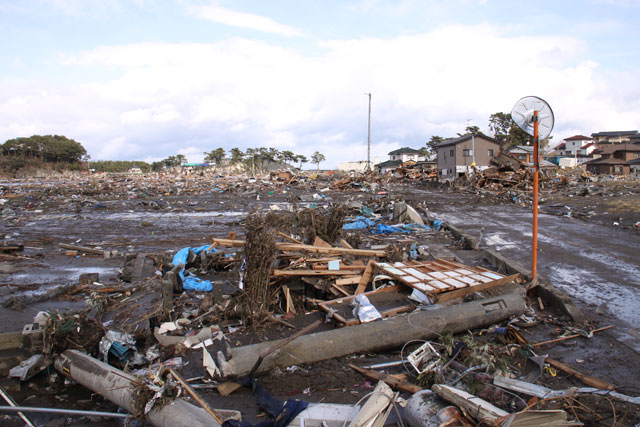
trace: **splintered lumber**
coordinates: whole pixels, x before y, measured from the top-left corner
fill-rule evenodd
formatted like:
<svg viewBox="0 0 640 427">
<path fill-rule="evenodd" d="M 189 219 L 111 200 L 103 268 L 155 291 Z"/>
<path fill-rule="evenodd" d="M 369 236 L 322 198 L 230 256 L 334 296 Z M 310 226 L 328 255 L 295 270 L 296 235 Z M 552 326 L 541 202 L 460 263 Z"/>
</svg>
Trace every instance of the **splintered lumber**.
<svg viewBox="0 0 640 427">
<path fill-rule="evenodd" d="M 432 386 L 432 390 L 441 398 L 461 408 L 468 414 L 478 421 L 494 422 L 501 418 L 510 414 L 496 407 L 488 402 L 462 390 L 443 384 L 437 384 Z"/>
<path fill-rule="evenodd" d="M 330 285 L 341 293 L 346 296 L 350 296 L 350 294 L 341 287 L 338 285 L 333 283 Z"/>
<path fill-rule="evenodd" d="M 584 374 L 561 362 L 557 360 L 547 357 L 544 361 L 555 368 L 560 370 L 570 375 L 574 376 L 580 380 L 585 384 L 599 389 L 606 390 L 613 390 L 616 388 L 614 386 L 598 378 L 594 377 Z"/>
<path fill-rule="evenodd" d="M 352 277 L 347 277 L 339 279 L 336 279 L 336 280 L 335 284 L 339 286 L 350 285 L 355 284 L 359 284 L 359 280 L 360 281 L 362 276 L 354 276 Z"/>
<path fill-rule="evenodd" d="M 544 345 L 558 342 L 566 340 L 580 337 L 585 335 L 577 334 L 572 334 L 574 335 L 570 335 L 546 341 L 535 343 L 531 345 L 536 346 L 540 346 Z M 614 327 L 615 326 L 610 325 L 605 327 L 604 327 L 593 330 L 592 333 L 594 333 L 610 329 Z"/>
<path fill-rule="evenodd" d="M 302 244 L 302 242 L 286 234 L 281 232 L 277 232 L 278 235 L 293 242 L 297 244 Z"/>
<path fill-rule="evenodd" d="M 463 297 L 472 293 L 478 292 L 493 288 L 504 284 L 509 283 L 515 280 L 519 277 L 519 274 L 515 274 L 494 281 L 482 284 L 454 290 L 443 293 L 437 295 L 436 299 L 436 303 L 442 303 L 456 298 Z"/>
<path fill-rule="evenodd" d="M 389 414 L 392 405 L 395 401 L 394 394 L 390 387 L 383 382 L 379 382 L 376 386 L 366 402 L 349 425 L 349 427 L 358 427 L 371 426 L 376 427 L 384 425 Z"/>
<path fill-rule="evenodd" d="M 340 239 L 339 242 L 340 246 L 344 248 L 350 249 L 354 249 L 353 248 L 346 240 L 342 239 Z"/>
<path fill-rule="evenodd" d="M 223 419 L 217 413 L 214 409 L 210 407 L 208 403 L 203 399 L 200 396 L 197 392 L 195 392 L 185 380 L 170 367 L 169 366 L 168 370 L 173 377 L 177 380 L 192 398 L 208 413 L 221 425 L 223 424 Z"/>
<path fill-rule="evenodd" d="M 381 250 L 352 249 L 336 247 L 318 247 L 310 245 L 298 244 L 292 243 L 276 242 L 277 249 L 283 251 L 302 251 L 320 253 L 349 254 L 359 256 L 382 257 L 386 257 L 386 251 Z M 213 243 L 221 246 L 230 247 L 244 247 L 245 242 L 241 240 L 235 240 L 214 238 Z"/>
<path fill-rule="evenodd" d="M 296 313 L 294 305 L 290 295 L 290 290 L 286 285 L 282 285 L 282 289 L 284 293 L 286 301 L 286 311 L 287 313 L 291 312 L 294 314 Z"/>
<path fill-rule="evenodd" d="M 355 294 L 356 295 L 360 294 L 364 292 L 371 279 L 375 265 L 375 261 L 371 260 L 368 263 L 356 289 Z"/>
<path fill-rule="evenodd" d="M 331 247 L 331 245 L 320 237 L 316 236 L 314 240 L 313 246 L 322 247 Z"/>
<path fill-rule="evenodd" d="M 349 270 L 318 270 L 301 269 L 297 270 L 273 270 L 273 277 L 292 276 L 350 276 L 357 275 L 359 271 Z"/>
<path fill-rule="evenodd" d="M 98 254 L 100 255 L 104 255 L 105 251 L 101 249 L 97 249 L 83 246 L 71 245 L 72 244 L 59 243 L 58 245 L 60 248 L 72 250 L 82 252 Z"/>
<path fill-rule="evenodd" d="M 382 372 L 371 369 L 362 368 L 352 364 L 347 365 L 353 369 L 370 379 L 384 381 L 386 384 L 395 389 L 412 394 L 424 390 L 419 386 L 386 374 Z"/>
</svg>

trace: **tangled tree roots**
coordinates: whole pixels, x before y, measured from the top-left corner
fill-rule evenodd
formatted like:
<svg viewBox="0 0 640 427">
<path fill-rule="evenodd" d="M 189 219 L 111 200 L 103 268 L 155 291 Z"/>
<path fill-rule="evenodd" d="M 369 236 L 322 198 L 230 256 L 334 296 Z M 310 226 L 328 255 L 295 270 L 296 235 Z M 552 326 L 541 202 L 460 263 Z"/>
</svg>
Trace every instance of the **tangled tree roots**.
<svg viewBox="0 0 640 427">
<path fill-rule="evenodd" d="M 270 293 L 269 284 L 272 265 L 276 257 L 276 246 L 275 235 L 265 216 L 261 215 L 254 211 L 249 214 L 247 221 L 247 228 L 244 251 L 246 261 L 244 279 L 245 292 L 242 296 L 241 306 L 242 316 L 246 323 L 254 325 L 259 324 L 264 318 L 269 308 Z"/>
<path fill-rule="evenodd" d="M 344 224 L 347 213 L 347 208 L 343 205 L 337 205 L 330 208 L 328 212 L 323 212 L 316 209 L 309 208 L 299 211 L 296 215 L 297 234 L 301 235 L 306 243 L 312 244 L 316 236 L 332 244 L 339 235 Z"/>
</svg>

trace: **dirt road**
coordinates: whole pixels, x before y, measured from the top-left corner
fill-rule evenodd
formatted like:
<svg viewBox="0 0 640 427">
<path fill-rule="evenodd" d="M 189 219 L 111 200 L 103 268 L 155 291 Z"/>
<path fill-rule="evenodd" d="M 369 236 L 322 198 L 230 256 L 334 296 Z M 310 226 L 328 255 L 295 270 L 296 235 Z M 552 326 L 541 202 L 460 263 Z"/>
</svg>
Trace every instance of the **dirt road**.
<svg viewBox="0 0 640 427">
<path fill-rule="evenodd" d="M 631 230 L 602 225 L 571 218 L 540 214 L 539 219 L 538 244 L 538 273 L 552 284 L 570 295 L 586 313 L 617 326 L 618 338 L 640 353 L 640 329 L 637 325 L 640 316 L 640 262 L 640 233 Z M 416 199 L 425 201 L 429 210 L 437 217 L 458 227 L 476 237 L 482 236 L 481 246 L 492 249 L 530 269 L 531 264 L 532 216 L 531 210 L 515 205 L 480 205 L 474 196 L 425 190 L 413 195 Z"/>
</svg>

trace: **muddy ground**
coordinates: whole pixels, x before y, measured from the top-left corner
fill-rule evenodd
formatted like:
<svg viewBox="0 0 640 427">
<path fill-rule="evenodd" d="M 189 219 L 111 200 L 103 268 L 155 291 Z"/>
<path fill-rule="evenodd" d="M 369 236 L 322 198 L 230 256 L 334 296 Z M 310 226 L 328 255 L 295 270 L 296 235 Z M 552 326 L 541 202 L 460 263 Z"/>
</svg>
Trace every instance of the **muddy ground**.
<svg viewBox="0 0 640 427">
<path fill-rule="evenodd" d="M 16 243 L 25 246 L 22 252 L 0 255 L 1 332 L 19 331 L 40 310 L 79 310 L 86 307 L 83 295 L 48 298 L 45 293 L 77 285 L 81 273 L 98 273 L 101 284 L 117 284 L 123 258 L 106 259 L 88 256 L 69 256 L 57 243 L 68 243 L 128 253 L 171 254 L 183 247 L 195 247 L 211 243 L 211 237 L 225 237 L 235 231 L 238 239 L 244 238 L 244 219 L 250 210 L 267 211 L 287 209 L 291 206 L 320 208 L 342 202 L 356 202 L 379 207 L 382 213 L 388 213 L 388 203 L 393 200 L 409 200 L 419 208 L 434 203 L 452 203 L 451 190 L 437 190 L 431 185 L 418 188 L 429 188 L 429 200 L 422 200 L 413 189 L 416 183 L 381 184 L 373 191 L 366 185 L 354 185 L 339 191 L 330 190 L 331 180 L 308 180 L 292 185 L 266 179 L 192 177 L 164 177 L 143 181 L 138 178 L 89 178 L 62 180 L 4 181 L 0 183 L 3 193 L 1 232 L 6 244 Z M 400 349 L 384 354 L 359 354 L 306 366 L 274 371 L 258 378 L 279 399 L 297 398 L 313 402 L 354 404 L 376 385 L 347 367 L 348 363 L 366 365 L 399 359 L 418 345 L 412 345 L 400 355 Z M 545 352 L 581 371 L 615 384 L 620 392 L 632 395 L 640 394 L 640 359 L 638 354 L 620 343 L 606 331 L 589 339 L 578 338 L 545 347 Z M 639 217 L 640 184 L 614 182 L 583 191 L 543 194 L 542 211 L 563 215 L 570 211 L 577 220 L 594 221 L 614 227 L 626 227 L 632 234 Z M 65 385 L 63 379 L 52 370 L 50 375 L 42 374 L 24 384 L 4 378 L 0 383 L 19 404 L 116 411 L 113 405 L 80 386 Z M 523 334 L 531 343 L 553 338 L 572 326 L 571 320 L 552 307 L 542 309 L 533 298 L 530 306 L 537 312 L 538 326 L 524 330 Z M 464 264 L 490 267 L 478 252 L 470 250 L 444 230 L 416 236 L 417 243 L 450 249 Z M 248 421 L 257 422 L 263 420 L 248 389 L 241 389 L 225 399 L 214 392 L 204 394 L 213 407 L 240 410 Z M 236 345 L 284 337 L 292 333 L 290 328 L 274 326 L 266 330 L 241 332 L 231 338 Z M 543 384 L 557 389 L 583 385 L 580 381 L 561 373 L 554 377 L 547 372 L 543 376 Z M 496 199 L 467 192 L 456 202 L 460 209 L 473 205 L 496 206 Z M 640 420 L 631 408 L 622 407 L 615 419 L 616 425 L 632 425 Z M 33 415 L 39 423 L 60 422 L 109 425 L 104 421 L 75 418 L 67 422 L 55 417 Z M 233 270 L 210 278 L 237 286 L 238 274 Z M 297 326 L 307 325 L 321 315 L 311 310 L 308 315 L 290 320 Z M 387 371 L 405 375 L 409 381 L 416 382 L 416 374 L 410 369 L 398 367 Z M 355 238 L 365 244 L 393 243 L 396 238 L 372 240 L 371 235 Z M 487 331 L 475 331 L 475 340 L 495 343 L 495 336 Z M 605 418 L 590 425 L 614 425 L 610 412 L 602 409 Z M 14 416 L 4 416 L 4 425 L 22 425 Z M 514 355 L 503 355 L 515 365 L 523 362 Z M 198 376 L 185 367 L 185 376 Z M 603 327 L 605 323 L 595 321 L 591 327 Z M 593 402 L 593 409 L 604 402 Z"/>
</svg>

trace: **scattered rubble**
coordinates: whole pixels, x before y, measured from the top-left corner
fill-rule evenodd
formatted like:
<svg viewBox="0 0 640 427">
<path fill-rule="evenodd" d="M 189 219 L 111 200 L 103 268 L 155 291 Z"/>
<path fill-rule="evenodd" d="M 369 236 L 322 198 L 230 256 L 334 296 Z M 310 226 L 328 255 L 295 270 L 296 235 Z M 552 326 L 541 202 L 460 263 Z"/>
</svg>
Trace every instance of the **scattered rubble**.
<svg viewBox="0 0 640 427">
<path fill-rule="evenodd" d="M 549 305 L 527 293 L 527 285 L 518 274 L 505 274 L 481 259 L 468 263 L 452 252 L 466 246 L 441 227 L 442 222 L 424 216 L 422 208 L 394 198 L 386 187 L 393 178 L 307 176 L 285 172 L 257 178 L 247 176 L 230 179 L 183 176 L 140 179 L 123 176 L 101 176 L 65 186 L 30 183 L 2 190 L 14 213 L 1 214 L 4 222 L 20 228 L 24 211 L 72 211 L 76 215 L 89 215 L 88 208 L 118 212 L 125 201 L 156 211 L 183 211 L 200 206 L 196 195 L 241 194 L 248 212 L 197 242 L 162 242 L 163 249 L 148 247 L 136 252 L 107 240 L 102 244 L 72 240 L 49 243 L 65 257 L 118 265 L 119 272 L 105 281 L 103 273 L 82 273 L 78 282 L 59 286 L 45 297 L 81 303 L 82 309 L 42 311 L 20 332 L 0 337 L 0 350 L 20 350 L 22 360 L 7 369 L 14 392 L 42 386 L 63 394 L 72 380 L 104 398 L 86 414 L 67 414 L 101 420 L 122 415 L 156 425 L 211 425 L 242 426 L 270 419 L 273 425 L 378 425 L 447 426 L 583 425 L 614 417 L 613 423 L 637 424 L 639 399 L 609 380 L 551 356 L 553 346 L 577 340 L 595 339 L 609 327 L 582 325 L 579 331 Z M 455 185 L 470 191 L 501 193 L 500 197 L 526 197 L 530 172 L 506 158 L 493 170 L 482 171 Z M 32 258 L 18 234 L 0 251 L 3 256 Z M 544 189 L 559 189 L 576 179 L 591 182 L 587 177 L 544 177 Z M 4 300 L 5 306 L 24 307 L 37 299 L 11 297 Z M 78 401 L 63 398 L 56 406 L 77 410 Z M 278 193 L 278 202 L 253 203 L 271 192 Z M 319 395 L 321 391 L 334 397 L 332 404 Z M 21 409 L 23 418 L 33 417 L 28 408 Z M 567 390 L 580 382 L 589 387 Z M 269 393 L 279 383 L 278 397 Z M 264 413 L 259 414 L 251 390 Z M 51 200 L 71 199 L 56 206 Z M 418 179 L 406 172 L 404 180 Z"/>
</svg>

